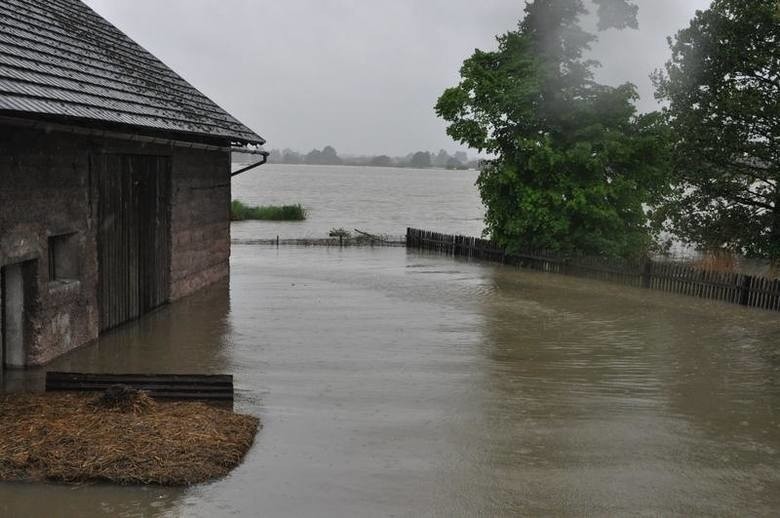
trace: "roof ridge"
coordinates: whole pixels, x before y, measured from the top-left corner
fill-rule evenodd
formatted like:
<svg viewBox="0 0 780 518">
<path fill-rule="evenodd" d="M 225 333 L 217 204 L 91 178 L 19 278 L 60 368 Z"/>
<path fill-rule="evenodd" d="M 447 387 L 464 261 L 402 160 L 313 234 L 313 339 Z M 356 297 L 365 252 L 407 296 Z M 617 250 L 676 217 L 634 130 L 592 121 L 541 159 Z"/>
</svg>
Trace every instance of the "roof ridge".
<svg viewBox="0 0 780 518">
<path fill-rule="evenodd" d="M 170 115 L 176 113 L 163 107 L 159 108 L 141 104 L 134 104 L 138 107 L 136 110 L 130 109 L 131 102 L 109 97 L 102 97 L 82 92 L 63 89 L 46 85 L 35 85 L 31 88 L 25 88 L 21 86 L 15 90 L 4 84 L 5 78 L 0 78 L 0 93 L 5 93 L 11 95 L 23 95 L 29 98 L 50 99 L 73 104 L 98 107 L 104 109 L 113 109 L 118 112 L 136 115 L 146 115 L 158 117 L 173 121 L 188 122 L 188 118 L 181 116 L 177 117 Z M 80 97 L 85 98 L 100 98 L 106 101 L 113 101 L 114 107 L 109 107 L 110 102 L 94 103 L 74 100 Z M 64 96 L 54 94 L 49 96 L 42 94 L 49 89 L 58 92 L 64 92 L 71 95 Z M 222 125 L 206 122 L 199 118 L 196 122 L 205 126 L 222 127 Z M 237 122 L 223 120 L 229 127 L 242 125 Z M 17 85 L 32 84 L 27 82 L 16 80 L 9 84 Z"/>
<path fill-rule="evenodd" d="M 179 76 L 171 73 L 169 69 L 164 70 L 165 74 L 160 75 L 149 73 L 141 68 L 137 71 L 156 82 L 164 84 L 169 87 L 182 91 L 188 91 L 188 83 Z M 21 34 L 17 36 L 40 45 L 51 47 L 78 56 L 79 54 L 70 50 L 63 50 L 56 46 L 46 42 L 56 42 L 61 41 L 46 34 L 39 33 L 36 35 L 47 40 L 45 41 L 37 40 L 29 36 Z M 106 56 L 105 50 L 95 46 L 76 45 L 76 48 L 86 51 L 95 55 L 97 62 L 107 64 L 111 63 Z M 24 24 L 31 25 L 37 28 L 41 28 L 37 25 L 28 23 L 5 13 L 0 13 L 0 21 L 4 17 L 13 20 L 19 24 L 10 26 L 19 31 L 24 31 Z M 71 40 L 75 42 L 80 42 L 77 38 L 66 36 Z M 52 32 L 47 27 L 41 30 Z M 170 78 L 177 79 L 174 81 L 165 81 Z M 143 65 L 143 62 L 138 62 L 139 67 Z M 202 97 L 208 99 L 206 96 L 199 92 Z"/>
<path fill-rule="evenodd" d="M 61 6 L 63 10 L 72 13 L 81 20 L 92 19 L 88 20 L 91 29 L 96 30 L 120 44 L 132 53 L 135 42 L 120 31 L 113 33 L 105 27 L 114 27 L 104 19 L 100 17 L 90 8 L 85 4 L 80 4 L 84 9 L 73 9 L 71 3 L 64 3 L 58 0 L 48 0 L 48 4 L 57 4 Z M 70 23 L 71 21 L 55 14 L 40 7 L 39 3 L 32 0 L 4 0 L 18 5 L 22 4 L 32 11 L 38 19 L 45 22 L 50 21 Z M 143 50 L 143 48 L 136 44 L 136 46 Z"/>
<path fill-rule="evenodd" d="M 59 27 L 59 23 L 67 23 L 71 21 L 45 12 L 35 3 L 28 0 L 5 0 L 10 2 L 24 4 L 37 13 L 34 17 L 41 22 L 31 24 L 42 30 L 55 33 L 68 38 L 81 49 L 100 52 L 105 49 L 99 45 L 100 40 L 94 36 L 94 32 L 85 30 L 74 24 L 74 28 L 85 38 L 76 37 Z M 160 71 L 182 83 L 187 82 L 161 61 L 154 56 L 142 46 L 135 42 L 120 31 L 115 34 L 110 33 L 98 24 L 91 24 L 90 29 L 97 30 L 113 41 L 115 49 L 122 48 L 124 56 L 141 65 L 148 64 L 139 58 L 139 53 L 152 58 L 152 64 Z M 86 12 L 68 9 L 83 19 Z M 14 16 L 7 13 L 0 13 L 17 20 Z M 24 22 L 29 22 L 31 16 L 27 16 Z M 104 25 L 110 25 L 104 20 L 100 19 Z M 57 3 L 57 0 L 49 0 L 50 3 Z M 85 5 L 85 9 L 90 9 Z"/>
<path fill-rule="evenodd" d="M 72 63 L 76 66 L 102 71 L 113 76 L 112 80 L 129 87 L 136 86 L 140 86 L 138 82 L 124 81 L 117 79 L 122 75 L 117 71 L 108 67 L 98 66 L 47 51 L 37 50 L 35 55 L 42 56 L 46 56 L 60 63 L 60 67 L 64 70 L 73 71 L 96 77 L 102 77 L 98 74 L 67 66 L 62 66 L 60 62 L 65 61 Z M 35 59 L 17 54 L 12 54 L 4 50 L 0 50 L 0 53 L 13 57 L 47 65 L 56 66 L 54 63 L 46 61 L 42 59 Z M 21 50 L 23 52 L 29 52 L 31 47 L 18 44 L 12 41 L 4 41 L 2 32 L 0 35 L 0 46 L 5 45 Z M 202 108 L 208 107 L 213 110 L 222 110 L 212 101 L 204 96 L 196 98 L 199 100 L 204 99 L 209 102 L 194 103 L 195 98 L 190 99 L 190 104 L 197 104 Z M 29 39 L 29 43 L 36 44 L 35 40 Z M 51 48 L 59 52 L 59 48 L 49 47 Z M 165 83 L 157 83 L 161 86 L 165 86 Z M 50 47 L 44 43 L 43 46 Z"/>
<path fill-rule="evenodd" d="M 0 111 L 43 115 L 111 123 L 227 140 L 232 142 L 263 144 L 264 140 L 205 95 L 172 69 L 80 0 L 49 0 L 44 6 L 32 0 L 0 0 Z"/>
<path fill-rule="evenodd" d="M 0 79 L 0 94 L 7 94 L 11 96 L 23 97 L 27 99 L 42 100 L 52 100 L 59 103 L 77 106 L 91 107 L 101 110 L 106 110 L 122 114 L 142 117 L 149 115 L 146 114 L 118 108 L 109 108 L 105 106 L 72 100 L 66 99 L 49 97 L 32 93 L 23 93 L 6 90 L 2 85 L 2 79 Z M 163 120 L 175 122 L 188 122 L 206 127 L 220 128 L 221 126 L 212 123 L 201 121 L 187 121 L 187 119 L 170 117 L 162 114 L 157 114 L 153 117 Z"/>
<path fill-rule="evenodd" d="M 154 97 L 146 93 L 140 92 L 134 92 L 129 88 L 133 86 L 133 83 L 114 78 L 107 78 L 98 74 L 89 72 L 68 66 L 63 66 L 62 60 L 59 60 L 61 69 L 74 73 L 95 78 L 102 78 L 108 81 L 127 87 L 127 89 L 113 88 L 117 91 L 125 93 L 130 93 L 147 98 L 154 99 Z M 34 63 L 43 66 L 52 66 L 52 63 L 39 59 L 35 59 L 10 53 L 2 49 L 2 45 L 14 45 L 0 41 L 0 56 L 6 56 L 12 59 Z M 185 103 L 194 108 L 207 110 L 212 113 L 225 115 L 223 110 L 213 103 L 198 103 L 194 102 L 190 99 L 182 98 L 180 102 Z M 43 72 L 24 67 L 20 65 L 15 65 L 7 63 L 0 63 L 5 66 L 26 70 L 74 81 L 75 79 L 67 75 L 57 75 L 50 72 Z M 84 84 L 89 84 L 97 86 L 102 86 L 85 79 Z M 57 57 L 52 54 L 45 53 L 39 53 L 53 58 Z M 24 47 L 19 46 L 16 48 L 25 49 Z M 107 71 L 107 69 L 99 69 Z"/>
</svg>

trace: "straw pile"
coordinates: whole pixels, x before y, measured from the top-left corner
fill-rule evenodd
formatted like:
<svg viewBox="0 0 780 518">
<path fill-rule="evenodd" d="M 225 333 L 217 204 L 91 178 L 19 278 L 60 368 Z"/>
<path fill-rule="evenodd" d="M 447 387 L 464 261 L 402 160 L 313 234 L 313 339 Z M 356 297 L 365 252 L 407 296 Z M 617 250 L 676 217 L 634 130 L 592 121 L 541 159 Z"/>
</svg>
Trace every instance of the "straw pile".
<svg viewBox="0 0 780 518">
<path fill-rule="evenodd" d="M 190 485 L 222 477 L 239 464 L 252 445 L 259 423 L 256 418 L 194 402 L 160 403 L 151 400 L 143 393 L 124 393 L 104 394 L 96 399 L 94 395 L 70 394 L 42 394 L 0 395 L 0 481 L 19 480 L 41 481 L 46 480 L 72 483 L 104 481 L 122 484 Z"/>
</svg>

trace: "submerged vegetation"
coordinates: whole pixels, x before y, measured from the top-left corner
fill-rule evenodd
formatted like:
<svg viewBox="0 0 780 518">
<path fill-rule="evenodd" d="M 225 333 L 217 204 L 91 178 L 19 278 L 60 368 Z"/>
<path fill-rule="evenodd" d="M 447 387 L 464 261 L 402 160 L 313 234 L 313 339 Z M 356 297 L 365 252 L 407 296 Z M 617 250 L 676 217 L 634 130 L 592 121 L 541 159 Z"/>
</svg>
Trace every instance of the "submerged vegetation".
<svg viewBox="0 0 780 518">
<path fill-rule="evenodd" d="M 253 207 L 246 205 L 237 199 L 231 202 L 231 221 L 258 220 L 283 221 L 302 221 L 306 219 L 306 210 L 299 204 L 294 205 L 272 206 L 259 206 Z"/>
<path fill-rule="evenodd" d="M 329 231 L 329 237 L 333 237 L 344 238 L 349 239 L 351 236 L 351 232 L 350 232 L 342 227 L 338 227 L 340 228 L 334 228 Z"/>
</svg>

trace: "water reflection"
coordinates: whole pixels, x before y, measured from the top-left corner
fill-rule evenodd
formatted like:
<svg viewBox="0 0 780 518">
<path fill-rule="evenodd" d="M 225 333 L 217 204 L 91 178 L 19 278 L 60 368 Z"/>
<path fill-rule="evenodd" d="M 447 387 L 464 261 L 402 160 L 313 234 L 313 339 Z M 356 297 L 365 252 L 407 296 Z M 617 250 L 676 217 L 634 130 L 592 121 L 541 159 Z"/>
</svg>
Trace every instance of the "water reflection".
<svg viewBox="0 0 780 518">
<path fill-rule="evenodd" d="M 716 304 L 703 304 L 680 297 L 661 296 L 585 281 L 495 269 L 495 281 L 503 295 L 484 305 L 486 348 L 484 415 L 499 440 L 488 463 L 507 465 L 518 490 L 513 509 L 527 513 L 579 514 L 585 504 L 590 513 L 713 514 L 735 511 L 750 502 L 751 508 L 763 513 L 780 506 L 780 424 L 776 417 L 780 408 L 775 356 L 780 328 L 774 315 Z M 519 298 L 532 298 L 533 304 L 517 304 Z"/>
<path fill-rule="evenodd" d="M 232 341 L 229 321 L 230 307 L 230 286 L 226 280 L 183 300 L 161 308 L 137 322 L 128 324 L 101 336 L 97 342 L 58 359 L 47 366 L 48 370 L 78 371 L 86 366 L 97 372 L 124 373 L 146 372 L 159 373 L 194 373 L 209 374 L 222 373 L 227 369 Z"/>
<path fill-rule="evenodd" d="M 0 488 L 0 516 L 7 518 L 49 517 L 66 518 L 129 518 L 146 517 L 153 518 L 165 516 L 171 518 L 183 516 L 175 507 L 183 491 L 158 488 L 118 488 L 100 485 L 78 486 L 1 483 Z"/>
</svg>

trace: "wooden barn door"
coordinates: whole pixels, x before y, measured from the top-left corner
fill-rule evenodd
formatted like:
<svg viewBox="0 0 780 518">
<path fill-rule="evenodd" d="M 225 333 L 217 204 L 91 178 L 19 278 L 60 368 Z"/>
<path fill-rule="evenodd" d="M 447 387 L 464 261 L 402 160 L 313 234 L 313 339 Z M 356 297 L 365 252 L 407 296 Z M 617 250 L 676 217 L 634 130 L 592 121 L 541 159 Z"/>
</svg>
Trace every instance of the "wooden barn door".
<svg viewBox="0 0 780 518">
<path fill-rule="evenodd" d="M 97 179 L 98 203 L 98 297 L 101 331 L 115 327 L 125 322 L 135 319 L 168 301 L 170 280 L 170 160 L 166 157 L 130 155 L 98 155 L 92 160 Z"/>
</svg>

